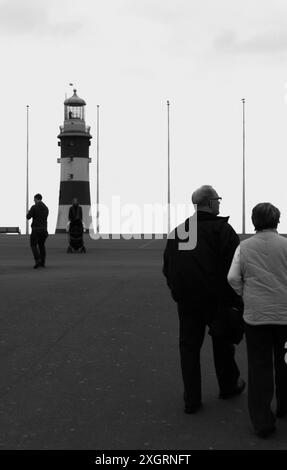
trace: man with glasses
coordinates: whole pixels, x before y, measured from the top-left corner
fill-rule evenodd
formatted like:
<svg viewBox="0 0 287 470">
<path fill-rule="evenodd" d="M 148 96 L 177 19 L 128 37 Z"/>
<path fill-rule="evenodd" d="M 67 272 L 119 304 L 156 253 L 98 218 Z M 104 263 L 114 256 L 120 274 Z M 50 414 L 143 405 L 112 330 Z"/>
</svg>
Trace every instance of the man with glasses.
<svg viewBox="0 0 287 470">
<path fill-rule="evenodd" d="M 244 389 L 245 383 L 240 377 L 239 369 L 235 361 L 235 348 L 230 338 L 217 330 L 221 319 L 221 311 L 228 306 L 239 306 L 242 302 L 240 297 L 232 290 L 227 281 L 227 275 L 235 250 L 239 243 L 239 238 L 234 230 L 228 223 L 229 217 L 218 217 L 221 198 L 212 186 L 204 185 L 192 193 L 192 201 L 196 211 L 194 215 L 179 226 L 169 235 L 164 254 L 164 261 L 163 272 L 165 276 L 173 298 L 177 304 L 179 319 L 179 340 L 181 365 L 184 387 L 185 412 L 191 414 L 197 412 L 202 406 L 200 352 L 204 339 L 206 326 L 208 325 L 212 336 L 214 363 L 220 391 L 219 397 L 225 399 L 230 398 L 241 393 Z M 194 249 L 186 250 L 180 250 L 180 233 L 190 233 L 190 226 L 197 227 L 197 241 Z M 197 221 L 196 225 L 191 225 L 195 216 Z"/>
</svg>

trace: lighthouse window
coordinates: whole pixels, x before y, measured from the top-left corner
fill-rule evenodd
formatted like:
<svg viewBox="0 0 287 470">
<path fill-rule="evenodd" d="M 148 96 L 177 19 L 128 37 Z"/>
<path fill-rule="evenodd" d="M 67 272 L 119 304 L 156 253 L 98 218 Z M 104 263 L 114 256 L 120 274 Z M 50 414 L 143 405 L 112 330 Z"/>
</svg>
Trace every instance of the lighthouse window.
<svg viewBox="0 0 287 470">
<path fill-rule="evenodd" d="M 73 174 L 69 174 L 68 177 L 69 180 L 72 180 L 73 178 Z"/>
<path fill-rule="evenodd" d="M 68 117 L 68 119 L 84 119 L 84 111 L 83 107 L 79 106 L 68 106 L 66 110 L 66 114 Z"/>
</svg>

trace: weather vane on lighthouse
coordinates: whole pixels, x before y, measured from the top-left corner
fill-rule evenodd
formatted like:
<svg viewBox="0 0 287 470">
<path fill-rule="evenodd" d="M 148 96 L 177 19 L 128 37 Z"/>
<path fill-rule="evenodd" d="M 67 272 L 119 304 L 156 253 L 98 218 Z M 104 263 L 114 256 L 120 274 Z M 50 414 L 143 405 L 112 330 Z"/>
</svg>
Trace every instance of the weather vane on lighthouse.
<svg viewBox="0 0 287 470">
<path fill-rule="evenodd" d="M 56 233 L 62 233 L 66 231 L 68 220 L 69 207 L 71 206 L 73 199 L 77 199 L 83 210 L 83 222 L 86 228 L 92 229 L 92 218 L 90 214 L 91 203 L 90 198 L 89 165 L 91 161 L 89 157 L 89 149 L 91 136 L 90 131 L 90 126 L 86 126 L 85 119 L 85 110 L 86 102 L 77 96 L 77 90 L 73 89 L 74 94 L 69 98 L 65 99 L 64 104 L 64 123 L 60 128 L 59 140 L 58 144 L 61 148 L 61 158 L 57 159 L 61 166 L 61 175 L 59 197 L 59 201 L 58 216 L 56 228 Z"/>
</svg>

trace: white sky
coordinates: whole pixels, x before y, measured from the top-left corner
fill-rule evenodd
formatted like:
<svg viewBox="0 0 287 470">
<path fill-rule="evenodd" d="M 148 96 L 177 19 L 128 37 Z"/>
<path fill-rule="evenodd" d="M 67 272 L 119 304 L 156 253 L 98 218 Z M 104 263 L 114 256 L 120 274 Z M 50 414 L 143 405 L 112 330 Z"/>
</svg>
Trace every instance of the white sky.
<svg viewBox="0 0 287 470">
<path fill-rule="evenodd" d="M 110 205 L 113 196 L 120 196 L 122 203 L 165 203 L 167 190 L 167 139 L 166 100 L 170 99 L 171 127 L 171 198 L 173 203 L 189 203 L 192 191 L 202 184 L 212 184 L 222 196 L 221 215 L 230 215 L 230 222 L 238 232 L 241 228 L 242 97 L 246 97 L 246 161 L 247 231 L 253 232 L 250 216 L 252 207 L 258 202 L 269 201 L 278 206 L 282 213 L 279 231 L 287 233 L 287 198 L 286 181 L 287 141 L 287 23 L 287 4 L 284 0 L 107 0 L 0 0 L 1 107 L 1 216 L 0 225 L 19 225 L 23 232 L 25 225 L 26 105 L 30 105 L 30 204 L 35 193 L 40 191 L 50 209 L 49 232 L 55 231 L 60 179 L 60 165 L 56 163 L 61 151 L 56 142 L 60 126 L 63 122 L 63 104 L 65 93 L 73 94 L 68 82 L 75 83 L 79 96 L 86 100 L 86 120 L 94 137 L 90 149 L 92 161 L 90 166 L 92 202 L 96 203 L 96 105 L 100 103 L 101 129 L 100 152 L 101 175 L 100 188 L 101 202 Z"/>
</svg>

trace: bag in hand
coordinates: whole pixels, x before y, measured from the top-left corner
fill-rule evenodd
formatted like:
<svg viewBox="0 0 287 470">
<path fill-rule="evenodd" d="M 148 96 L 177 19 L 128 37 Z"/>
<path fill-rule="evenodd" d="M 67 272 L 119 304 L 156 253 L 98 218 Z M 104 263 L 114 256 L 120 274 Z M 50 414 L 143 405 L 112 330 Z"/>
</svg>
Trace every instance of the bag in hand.
<svg viewBox="0 0 287 470">
<path fill-rule="evenodd" d="M 225 307 L 220 309 L 220 312 L 216 318 L 210 323 L 209 333 L 211 336 L 224 337 L 224 339 L 228 339 L 233 344 L 239 344 L 243 338 L 244 332 L 243 307 L 233 306 Z"/>
</svg>

